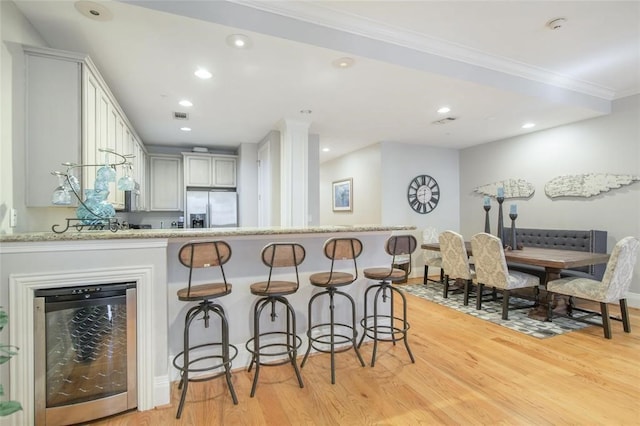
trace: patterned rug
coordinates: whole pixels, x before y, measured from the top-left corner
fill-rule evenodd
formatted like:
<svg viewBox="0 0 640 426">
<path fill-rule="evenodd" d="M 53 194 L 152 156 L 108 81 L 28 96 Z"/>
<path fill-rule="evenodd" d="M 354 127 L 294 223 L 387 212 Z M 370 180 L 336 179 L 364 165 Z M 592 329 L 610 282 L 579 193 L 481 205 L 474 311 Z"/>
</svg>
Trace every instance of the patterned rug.
<svg viewBox="0 0 640 426">
<path fill-rule="evenodd" d="M 497 301 L 486 300 L 486 296 L 482 303 L 482 310 L 475 310 L 475 297 L 471 297 L 468 306 L 463 305 L 463 292 L 451 291 L 452 285 L 450 285 L 449 298 L 443 298 L 443 284 L 430 282 L 427 286 L 420 284 L 397 285 L 403 290 L 409 293 L 436 303 L 519 332 L 538 338 L 547 338 L 590 326 L 587 324 L 566 318 L 554 318 L 552 322 L 535 320 L 527 316 L 529 309 L 523 309 L 509 310 L 509 320 L 502 320 L 501 315 L 502 310 L 500 296 Z M 511 297 L 510 305 L 530 306 L 532 301 Z"/>
</svg>

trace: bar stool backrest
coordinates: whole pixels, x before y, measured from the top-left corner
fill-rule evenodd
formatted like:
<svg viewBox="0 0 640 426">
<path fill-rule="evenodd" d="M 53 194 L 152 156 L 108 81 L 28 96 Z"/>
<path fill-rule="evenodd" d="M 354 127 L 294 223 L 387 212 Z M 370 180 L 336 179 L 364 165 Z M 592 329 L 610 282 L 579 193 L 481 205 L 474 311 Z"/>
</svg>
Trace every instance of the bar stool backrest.
<svg viewBox="0 0 640 426">
<path fill-rule="evenodd" d="M 189 269 L 188 291 L 187 296 L 191 295 L 192 278 L 194 269 L 204 268 L 219 267 L 226 291 L 228 286 L 223 266 L 231 257 L 232 252 L 230 246 L 225 241 L 192 241 L 185 244 L 180 248 L 178 256 L 180 263 Z"/>
<path fill-rule="evenodd" d="M 299 284 L 298 266 L 304 261 L 306 254 L 304 247 L 297 243 L 271 243 L 264 247 L 262 251 L 262 260 L 265 265 L 269 267 L 269 275 L 267 287 L 268 288 L 271 282 L 272 273 L 274 268 L 291 267 L 295 269 L 297 287 Z"/>
<path fill-rule="evenodd" d="M 396 261 L 396 257 L 408 257 L 408 268 L 407 274 L 411 272 L 411 260 L 412 254 L 417 247 L 417 239 L 412 235 L 407 234 L 405 235 L 399 235 L 390 237 L 387 241 L 385 247 L 385 251 L 392 256 L 392 266 L 397 263 Z"/>
<path fill-rule="evenodd" d="M 329 238 L 324 245 L 324 253 L 327 258 L 331 259 L 331 269 L 329 279 L 331 281 L 334 270 L 335 262 L 337 261 L 352 260 L 353 274 L 355 278 L 354 281 L 358 276 L 356 258 L 361 254 L 363 247 L 362 242 L 356 238 Z"/>
</svg>

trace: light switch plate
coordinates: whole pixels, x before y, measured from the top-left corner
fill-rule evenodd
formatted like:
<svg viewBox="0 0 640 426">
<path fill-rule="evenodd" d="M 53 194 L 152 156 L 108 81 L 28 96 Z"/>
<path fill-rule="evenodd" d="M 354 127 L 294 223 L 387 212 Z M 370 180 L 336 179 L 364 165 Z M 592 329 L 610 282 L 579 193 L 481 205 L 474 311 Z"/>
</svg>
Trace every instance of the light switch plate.
<svg viewBox="0 0 640 426">
<path fill-rule="evenodd" d="M 10 227 L 16 227 L 17 225 L 17 211 L 15 208 L 11 208 L 10 211 Z"/>
</svg>

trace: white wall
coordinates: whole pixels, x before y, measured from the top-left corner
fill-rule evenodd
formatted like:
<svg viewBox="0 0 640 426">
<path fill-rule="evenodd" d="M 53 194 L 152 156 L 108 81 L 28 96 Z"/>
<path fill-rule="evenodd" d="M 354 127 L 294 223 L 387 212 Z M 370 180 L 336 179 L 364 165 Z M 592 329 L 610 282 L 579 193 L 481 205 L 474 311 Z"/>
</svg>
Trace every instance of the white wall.
<svg viewBox="0 0 640 426">
<path fill-rule="evenodd" d="M 457 150 L 436 148 L 418 145 L 385 142 L 365 148 L 331 161 L 322 163 L 320 173 L 320 225 L 380 224 L 385 225 L 415 225 L 417 229 L 412 233 L 421 243 L 423 228 L 432 227 L 439 231 L 450 229 L 456 230 L 460 229 L 459 155 Z M 407 191 L 412 178 L 422 174 L 430 175 L 438 182 L 441 192 L 440 200 L 436 208 L 428 214 L 420 214 L 412 210 L 407 200 Z M 332 181 L 353 177 L 353 212 L 333 212 L 331 199 Z M 422 274 L 423 261 L 420 250 L 415 253 L 412 267 L 414 276 Z"/>
<path fill-rule="evenodd" d="M 460 152 L 460 179 L 461 231 L 467 238 L 484 229 L 484 214 L 481 195 L 473 193 L 474 187 L 510 178 L 522 178 L 535 185 L 535 193 L 529 200 L 518 200 L 518 214 L 517 225 L 521 227 L 587 230 L 592 229 L 608 231 L 608 251 L 622 238 L 629 235 L 640 236 L 640 182 L 588 198 L 550 198 L 545 195 L 544 184 L 553 178 L 562 175 L 589 173 L 640 174 L 640 94 L 615 101 L 610 115 L 466 149 Z M 640 266 L 636 266 L 631 292 L 640 293 Z M 495 206 L 491 213 L 492 232 L 495 232 L 497 214 Z"/>
<path fill-rule="evenodd" d="M 341 157 L 321 164 L 320 168 L 319 193 L 320 225 L 327 225 L 381 224 L 381 156 L 379 144 L 356 151 Z M 332 206 L 332 182 L 352 178 L 353 203 L 351 212 L 342 211 L 333 213 Z"/>
<path fill-rule="evenodd" d="M 257 144 L 250 144 L 244 143 L 240 145 L 238 152 L 238 167 L 237 174 L 239 226 L 250 227 L 255 227 L 258 223 L 258 209 L 256 197 L 258 181 L 257 168 Z"/>
<path fill-rule="evenodd" d="M 24 62 L 22 50 L 17 44 L 25 44 L 43 47 L 47 47 L 47 43 L 25 18 L 12 1 L 0 1 L 1 32 L 2 42 L 0 56 L 0 107 L 0 234 L 5 234 L 24 231 L 29 224 L 24 199 L 24 165 L 25 160 L 24 125 L 24 93 L 23 89 L 24 73 Z M 16 208 L 18 212 L 18 225 L 15 229 L 9 226 L 9 212 L 11 208 Z M 55 180 L 51 182 L 55 188 Z"/>
</svg>

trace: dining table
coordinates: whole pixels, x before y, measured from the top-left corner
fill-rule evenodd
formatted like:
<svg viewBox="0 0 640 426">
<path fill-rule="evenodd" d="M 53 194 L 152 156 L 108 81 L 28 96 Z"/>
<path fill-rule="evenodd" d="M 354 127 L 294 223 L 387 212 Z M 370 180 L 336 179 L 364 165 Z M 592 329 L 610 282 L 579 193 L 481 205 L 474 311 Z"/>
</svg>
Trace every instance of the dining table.
<svg viewBox="0 0 640 426">
<path fill-rule="evenodd" d="M 597 264 L 607 263 L 609 259 L 609 254 L 580 251 L 524 246 L 520 249 L 504 249 L 505 260 L 509 263 L 543 267 L 545 272 L 544 278 L 542 284 L 544 288 L 547 282 L 560 278 L 561 272 L 567 269 Z M 546 297 L 541 297 L 539 307 L 533 309 L 528 315 L 532 318 L 543 320 L 548 320 L 548 305 L 546 302 Z M 553 311 L 559 313 L 566 311 L 567 302 L 562 298 L 556 297 L 554 301 L 555 305 Z M 427 250 L 440 251 L 440 247 L 439 243 L 422 243 L 421 248 Z M 466 240 L 465 245 L 469 257 L 473 255 L 470 242 Z"/>
</svg>

